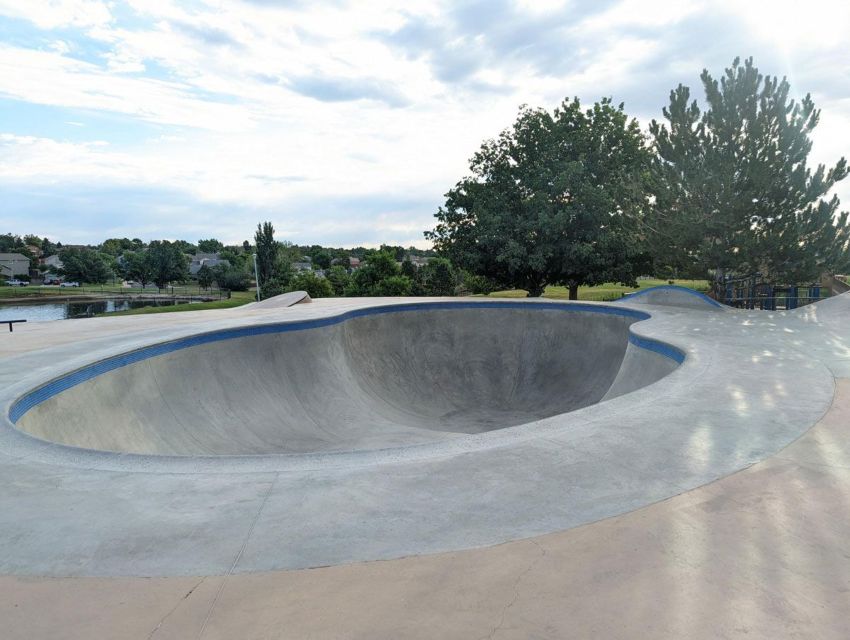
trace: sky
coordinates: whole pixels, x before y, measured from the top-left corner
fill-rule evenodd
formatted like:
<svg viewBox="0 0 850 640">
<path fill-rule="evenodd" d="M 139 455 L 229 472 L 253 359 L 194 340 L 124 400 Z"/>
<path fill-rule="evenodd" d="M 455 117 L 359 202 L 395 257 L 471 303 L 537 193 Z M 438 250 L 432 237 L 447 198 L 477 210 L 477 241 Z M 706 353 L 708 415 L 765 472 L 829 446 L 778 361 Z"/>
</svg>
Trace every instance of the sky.
<svg viewBox="0 0 850 640">
<path fill-rule="evenodd" d="M 795 97 L 810 93 L 822 112 L 811 159 L 830 164 L 850 151 L 850 58 L 845 41 L 850 28 L 850 4 L 833 0 L 713 0 L 531 0 L 366 2 L 275 0 L 0 0 L 0 232 L 33 233 L 66 243 L 98 243 L 109 236 L 195 240 L 212 236 L 233 244 L 251 238 L 258 221 L 272 220 L 279 240 L 335 246 L 428 245 L 423 237 L 447 191 L 468 172 L 468 160 L 481 143 L 512 123 L 521 104 L 552 109 L 569 96 L 588 104 L 609 95 L 645 126 L 659 118 L 672 88 L 682 82 L 700 96 L 699 73 L 706 67 L 718 77 L 736 56 L 752 56 L 762 73 L 788 77 Z M 850 209 L 850 178 L 836 189 Z"/>
</svg>

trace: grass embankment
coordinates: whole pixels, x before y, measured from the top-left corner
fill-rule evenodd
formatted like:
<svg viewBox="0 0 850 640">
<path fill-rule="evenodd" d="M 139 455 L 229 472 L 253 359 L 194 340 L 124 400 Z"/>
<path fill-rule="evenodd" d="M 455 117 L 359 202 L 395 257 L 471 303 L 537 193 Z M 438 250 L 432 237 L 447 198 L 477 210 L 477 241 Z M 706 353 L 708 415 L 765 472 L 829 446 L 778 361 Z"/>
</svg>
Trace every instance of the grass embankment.
<svg viewBox="0 0 850 640">
<path fill-rule="evenodd" d="M 90 292 L 75 288 L 42 287 L 30 286 L 22 287 L 0 286 L 0 301 L 7 299 L 28 298 L 36 299 L 54 297 L 67 297 L 83 293 L 90 294 Z"/>
<path fill-rule="evenodd" d="M 191 311 L 198 311 L 214 309 L 224 309 L 237 307 L 255 301 L 257 294 L 253 291 L 248 291 L 244 292 L 232 292 L 230 299 L 217 300 L 209 302 L 193 303 L 185 303 L 172 305 L 144 307 L 122 311 L 97 314 L 99 316 L 115 316 L 149 314 Z"/>
<path fill-rule="evenodd" d="M 79 287 L 37 286 L 16 287 L 8 286 L 0 286 L 0 302 L 6 299 L 27 298 L 36 299 L 63 298 L 85 295 L 90 296 L 96 295 L 106 297 L 149 295 L 177 296 L 216 296 L 218 292 L 201 290 L 198 286 L 179 286 L 169 287 L 160 291 L 154 288 L 125 287 L 107 284 L 105 285 L 83 285 Z"/>
<path fill-rule="evenodd" d="M 624 294 L 642 289 L 669 284 L 669 280 L 653 279 L 640 280 L 638 288 L 628 287 L 613 283 L 608 283 L 592 287 L 579 287 L 578 299 L 588 301 L 607 301 L 620 299 Z M 702 292 L 709 291 L 709 282 L 705 280 L 672 280 L 673 284 Z M 569 293 L 567 287 L 557 286 L 548 286 L 542 297 L 554 299 L 568 299 Z M 527 292 L 523 290 L 509 290 L 490 293 L 491 297 L 523 298 L 527 296 Z"/>
<path fill-rule="evenodd" d="M 165 313 L 188 311 L 198 311 L 212 309 L 224 309 L 237 307 L 254 301 L 256 295 L 254 291 L 233 292 L 230 299 L 199 303 L 191 303 L 154 307 L 145 307 L 117 312 L 98 314 L 102 316 L 112 316 Z M 579 299 L 590 301 L 604 301 L 620 299 L 624 293 L 650 287 L 669 284 L 667 280 L 654 279 L 640 280 L 638 288 L 627 287 L 613 283 L 609 283 L 593 287 L 579 287 Z M 710 284 L 705 280 L 673 280 L 674 284 L 704 292 L 708 290 Z M 554 299 L 568 299 L 568 291 L 567 287 L 549 286 L 544 293 L 542 297 Z M 524 290 L 509 290 L 491 293 L 491 297 L 525 298 L 527 294 Z"/>
</svg>

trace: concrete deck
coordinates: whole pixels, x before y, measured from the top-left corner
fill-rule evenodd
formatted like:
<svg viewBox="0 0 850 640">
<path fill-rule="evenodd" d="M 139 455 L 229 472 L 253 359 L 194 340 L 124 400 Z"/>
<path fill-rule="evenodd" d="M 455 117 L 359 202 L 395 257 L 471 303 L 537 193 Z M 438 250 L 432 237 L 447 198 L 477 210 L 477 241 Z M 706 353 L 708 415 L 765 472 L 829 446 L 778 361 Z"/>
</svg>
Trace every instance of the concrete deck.
<svg viewBox="0 0 850 640">
<path fill-rule="evenodd" d="M 495 432 L 450 439 L 465 444 L 411 455 L 367 453 L 323 456 L 167 459 L 76 451 L 34 441 L 5 426 L 0 474 L 0 564 L 0 616 L 19 637 L 523 637 L 846 637 L 850 595 L 849 445 L 850 387 L 850 302 L 842 297 L 792 313 L 720 312 L 630 301 L 653 317 L 632 327 L 639 336 L 665 341 L 688 353 L 681 367 L 654 385 L 578 411 Z M 206 312 L 33 324 L 2 343 L 4 406 L 38 382 L 86 362 L 149 343 L 217 328 L 326 316 L 355 308 L 400 301 L 336 300 L 272 311 Z M 337 564 L 323 569 L 274 571 Z"/>
</svg>

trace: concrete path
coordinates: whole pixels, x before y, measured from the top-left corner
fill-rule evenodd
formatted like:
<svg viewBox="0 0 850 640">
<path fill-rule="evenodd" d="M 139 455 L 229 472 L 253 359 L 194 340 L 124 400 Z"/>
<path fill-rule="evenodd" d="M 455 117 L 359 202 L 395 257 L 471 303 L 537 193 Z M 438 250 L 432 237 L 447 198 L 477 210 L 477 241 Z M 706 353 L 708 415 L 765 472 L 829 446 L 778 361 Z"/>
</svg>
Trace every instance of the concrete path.
<svg viewBox="0 0 850 640">
<path fill-rule="evenodd" d="M 7 640 L 42 638 L 268 639 L 313 638 L 341 639 L 598 638 L 608 640 L 643 638 L 712 639 L 850 638 L 850 419 L 850 380 L 840 380 L 832 407 L 817 426 L 777 456 L 721 480 L 638 511 L 563 532 L 476 550 L 308 570 L 207 577 L 159 578 L 0 578 L 0 616 Z"/>
<path fill-rule="evenodd" d="M 11 637 L 226 638 L 585 638 L 847 637 L 850 606 L 850 381 L 849 301 L 838 299 L 791 314 L 707 313 L 646 304 L 654 319 L 635 326 L 644 336 L 662 338 L 688 351 L 686 363 L 661 383 L 594 407 L 588 421 L 543 425 L 543 436 L 511 435 L 497 446 L 367 468 L 315 466 L 302 472 L 274 470 L 249 474 L 170 473 L 98 469 L 87 456 L 33 459 L 33 450 L 19 450 L 2 464 L 0 554 L 7 577 L 0 579 L 0 618 Z M 34 342 L 4 362 L 24 363 L 29 356 L 46 358 L 37 375 L 48 372 L 47 354 Z M 287 556 L 310 565 L 345 563 L 324 568 L 263 572 Z M 36 329 L 56 347 L 85 351 L 52 331 Z M 198 331 L 186 318 L 156 331 Z M 441 497 L 438 482 L 415 492 L 432 475 L 454 490 Z M 346 553 L 330 563 L 314 560 L 334 548 Z M 412 556 L 377 562 L 351 562 L 358 549 L 370 559 Z M 307 518 L 317 528 L 293 529 L 293 522 Z M 213 571 L 192 572 L 204 556 Z M 311 483 L 320 489 L 312 498 L 301 491 Z M 204 317 L 204 327 L 232 319 Z M 279 555 L 277 547 L 290 545 L 299 552 Z M 408 499 L 386 510 L 398 493 Z M 96 345 L 78 357 L 98 357 Z M 314 302 L 311 313 L 328 312 Z M 282 515 L 295 508 L 292 521 Z"/>
</svg>

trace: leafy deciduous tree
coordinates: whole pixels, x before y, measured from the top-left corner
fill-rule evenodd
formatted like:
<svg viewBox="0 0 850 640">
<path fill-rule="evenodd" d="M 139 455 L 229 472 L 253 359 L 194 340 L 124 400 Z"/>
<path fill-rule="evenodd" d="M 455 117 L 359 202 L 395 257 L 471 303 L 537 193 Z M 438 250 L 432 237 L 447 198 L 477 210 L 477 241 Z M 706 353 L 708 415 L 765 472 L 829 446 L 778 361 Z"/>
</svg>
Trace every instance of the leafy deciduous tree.
<svg viewBox="0 0 850 640">
<path fill-rule="evenodd" d="M 197 246 L 197 250 L 202 253 L 219 253 L 224 247 L 223 243 L 213 237 L 209 239 L 204 239 L 198 240 Z"/>
<path fill-rule="evenodd" d="M 144 258 L 149 262 L 152 270 L 152 280 L 159 289 L 166 288 L 171 281 L 184 281 L 188 276 L 188 261 L 179 244 L 165 240 L 161 241 L 152 241 L 149 245 Z"/>
<path fill-rule="evenodd" d="M 333 297 L 334 293 L 334 289 L 329 281 L 325 278 L 321 277 L 310 271 L 303 271 L 296 274 L 290 279 L 288 287 L 290 291 L 306 291 L 311 298 Z"/>
<path fill-rule="evenodd" d="M 106 240 L 100 245 L 100 249 L 102 252 L 116 257 L 122 254 L 124 251 L 133 250 L 134 246 L 133 242 L 127 238 L 111 238 Z"/>
<path fill-rule="evenodd" d="M 154 276 L 152 263 L 148 260 L 146 252 L 142 251 L 126 251 L 123 255 L 123 263 L 124 275 L 126 278 L 138 282 L 143 289 L 151 282 Z"/>
<path fill-rule="evenodd" d="M 352 274 L 350 282 L 345 291 L 345 296 L 386 296 L 409 295 L 412 285 L 411 279 L 403 275 L 393 253 L 382 251 L 372 251 L 366 257 L 366 264 Z"/>
<path fill-rule="evenodd" d="M 457 284 L 457 279 L 455 271 L 450 261 L 444 258 L 432 258 L 420 269 L 421 275 L 421 279 L 424 290 L 424 295 L 435 296 L 450 296 L 454 295 Z"/>
<path fill-rule="evenodd" d="M 206 264 L 201 266 L 196 274 L 199 286 L 204 289 L 209 289 L 214 281 L 214 275 L 212 271 Z"/>
<path fill-rule="evenodd" d="M 61 251 L 59 255 L 63 265 L 61 272 L 68 280 L 94 284 L 105 284 L 112 275 L 108 260 L 109 256 L 87 248 L 68 248 Z"/>
<path fill-rule="evenodd" d="M 262 296 L 267 298 L 285 292 L 291 276 L 291 264 L 294 253 L 291 245 L 278 243 L 274 238 L 274 228 L 271 222 L 265 222 L 258 225 L 255 234 L 255 241 L 257 257 L 257 267 L 260 281 L 258 284 L 261 288 Z M 282 255 L 285 250 L 286 258 Z"/>
<path fill-rule="evenodd" d="M 447 195 L 446 205 L 437 212 L 437 228 L 425 234 L 439 252 L 460 267 L 505 286 L 525 289 L 533 296 L 540 296 L 548 284 L 568 285 L 571 299 L 576 299 L 579 285 L 594 285 L 610 280 L 634 285 L 636 276 L 649 270 L 649 261 L 636 232 L 638 219 L 647 202 L 646 177 L 651 158 L 637 122 L 606 98 L 584 111 L 577 99 L 564 101 L 554 112 L 523 107 L 513 127 L 505 130 L 497 139 L 486 141 L 470 161 L 471 176 L 464 178 Z"/>
<path fill-rule="evenodd" d="M 248 291 L 250 284 L 250 277 L 246 272 L 228 265 L 220 264 L 211 269 L 212 275 L 219 289 L 234 291 Z"/>
<path fill-rule="evenodd" d="M 343 296 L 350 282 L 351 278 L 347 270 L 342 265 L 333 265 L 326 272 L 326 278 L 333 290 L 333 295 L 338 296 Z"/>
<path fill-rule="evenodd" d="M 279 260 L 278 242 L 274 239 L 274 228 L 271 222 L 265 222 L 258 225 L 255 234 L 255 241 L 257 257 L 257 269 L 261 283 L 264 283 L 272 278 L 278 266 Z"/>
<path fill-rule="evenodd" d="M 413 264 L 408 255 L 402 262 L 400 269 L 400 273 L 411 281 L 410 296 L 421 296 L 426 295 L 425 289 L 423 285 L 421 272 L 420 268 Z"/>
</svg>

